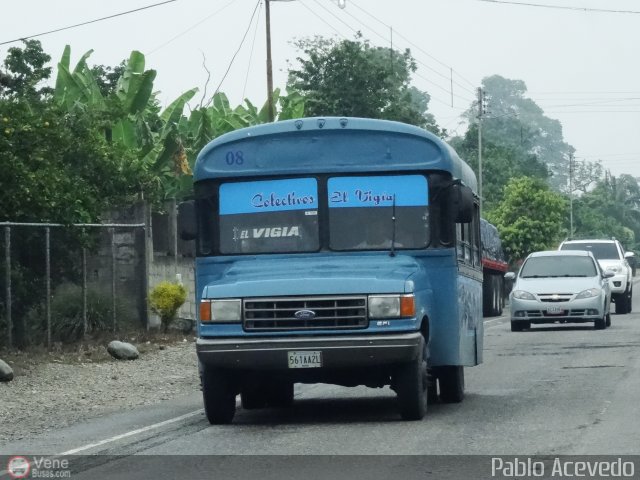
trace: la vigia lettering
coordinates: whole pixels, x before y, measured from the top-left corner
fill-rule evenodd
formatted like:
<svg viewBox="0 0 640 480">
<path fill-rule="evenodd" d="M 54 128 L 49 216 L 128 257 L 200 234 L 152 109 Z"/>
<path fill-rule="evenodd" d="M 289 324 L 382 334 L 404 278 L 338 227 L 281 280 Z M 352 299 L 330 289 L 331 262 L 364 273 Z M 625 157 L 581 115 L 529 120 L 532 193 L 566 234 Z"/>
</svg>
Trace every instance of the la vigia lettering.
<svg viewBox="0 0 640 480">
<path fill-rule="evenodd" d="M 243 230 L 240 237 L 241 239 L 246 238 L 269 238 L 292 237 L 296 237 L 300 236 L 298 226 L 293 226 L 291 227 L 274 227 L 254 228 L 250 230 Z M 249 233 L 251 233 L 251 237 L 249 237 Z"/>
</svg>

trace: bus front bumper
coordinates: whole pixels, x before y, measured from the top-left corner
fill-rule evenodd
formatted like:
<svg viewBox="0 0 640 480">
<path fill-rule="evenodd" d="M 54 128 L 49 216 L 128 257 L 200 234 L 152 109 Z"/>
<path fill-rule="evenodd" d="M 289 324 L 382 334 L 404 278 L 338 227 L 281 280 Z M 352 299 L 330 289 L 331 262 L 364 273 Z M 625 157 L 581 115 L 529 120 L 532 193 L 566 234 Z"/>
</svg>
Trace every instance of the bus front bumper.
<svg viewBox="0 0 640 480">
<path fill-rule="evenodd" d="M 259 370 L 287 370 L 293 367 L 289 357 L 306 353 L 317 358 L 320 351 L 321 365 L 314 366 L 329 369 L 336 369 L 405 363 L 416 359 L 420 353 L 422 336 L 420 332 L 412 333 L 358 336 L 317 336 L 306 338 L 297 337 L 277 338 L 199 338 L 196 343 L 196 349 L 199 360 L 203 365 L 215 368 Z"/>
</svg>

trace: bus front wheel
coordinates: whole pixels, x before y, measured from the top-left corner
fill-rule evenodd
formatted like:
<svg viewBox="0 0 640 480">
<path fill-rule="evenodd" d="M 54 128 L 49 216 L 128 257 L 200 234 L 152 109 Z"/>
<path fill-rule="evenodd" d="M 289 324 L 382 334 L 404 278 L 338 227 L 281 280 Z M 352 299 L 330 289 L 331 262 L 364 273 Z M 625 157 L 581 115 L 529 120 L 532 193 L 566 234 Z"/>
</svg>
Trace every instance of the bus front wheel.
<svg viewBox="0 0 640 480">
<path fill-rule="evenodd" d="M 223 370 L 214 369 L 204 366 L 202 374 L 202 387 L 205 412 L 208 420 L 212 424 L 227 424 L 232 422 L 236 409 L 236 394 L 230 376 Z"/>
<path fill-rule="evenodd" d="M 427 387 L 428 383 L 427 362 L 424 353 L 424 345 L 420 350 L 422 354 L 417 356 L 415 360 L 409 363 L 398 366 L 394 375 L 394 388 L 397 394 L 401 417 L 405 420 L 420 420 L 425 416 L 427 409 Z"/>
</svg>

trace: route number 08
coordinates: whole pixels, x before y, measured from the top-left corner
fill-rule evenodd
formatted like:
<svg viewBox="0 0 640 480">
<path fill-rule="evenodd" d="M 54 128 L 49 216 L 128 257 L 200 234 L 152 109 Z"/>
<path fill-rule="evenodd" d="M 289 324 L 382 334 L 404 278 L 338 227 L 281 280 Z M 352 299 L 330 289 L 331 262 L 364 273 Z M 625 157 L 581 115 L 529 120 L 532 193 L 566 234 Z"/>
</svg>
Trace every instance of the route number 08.
<svg viewBox="0 0 640 480">
<path fill-rule="evenodd" d="M 225 160 L 227 165 L 232 166 L 237 165 L 235 166 L 243 165 L 244 161 L 243 152 L 241 151 L 228 151 L 225 157 Z"/>
</svg>

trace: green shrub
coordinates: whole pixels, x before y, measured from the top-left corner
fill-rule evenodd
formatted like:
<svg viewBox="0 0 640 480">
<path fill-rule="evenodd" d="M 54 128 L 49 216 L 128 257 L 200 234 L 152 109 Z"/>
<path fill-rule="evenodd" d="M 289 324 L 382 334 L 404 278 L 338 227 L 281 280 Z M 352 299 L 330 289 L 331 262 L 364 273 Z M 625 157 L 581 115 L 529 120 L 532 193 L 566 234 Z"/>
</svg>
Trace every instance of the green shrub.
<svg viewBox="0 0 640 480">
<path fill-rule="evenodd" d="M 160 317 L 163 330 L 166 333 L 170 325 L 175 319 L 177 312 L 180 307 L 186 300 L 186 289 L 180 284 L 163 281 L 153 288 L 149 296 L 150 309 Z"/>
<path fill-rule="evenodd" d="M 53 340 L 67 343 L 77 341 L 83 337 L 84 329 L 82 287 L 71 283 L 64 283 L 55 288 L 51 300 L 51 328 Z M 110 289 L 106 286 L 102 288 L 98 285 L 90 285 L 87 289 L 87 322 L 88 332 L 95 333 L 113 331 L 112 301 Z M 30 310 L 27 315 L 27 323 L 32 326 L 31 335 L 31 343 L 41 343 L 46 341 L 46 304 L 42 302 Z M 118 297 L 116 301 L 116 318 L 118 330 L 127 329 L 134 321 L 137 312 L 135 307 L 129 299 Z"/>
</svg>

